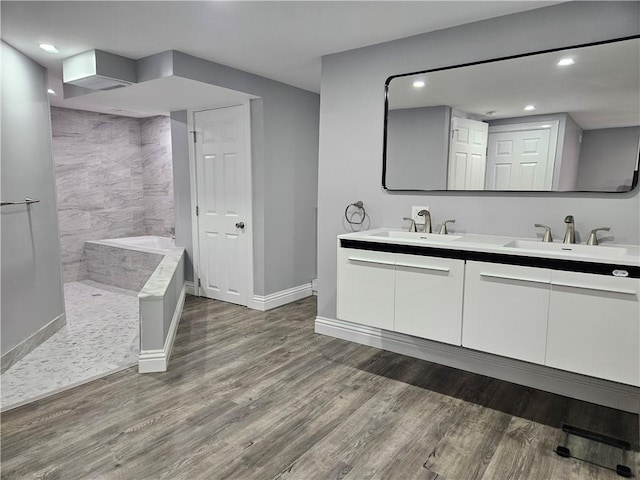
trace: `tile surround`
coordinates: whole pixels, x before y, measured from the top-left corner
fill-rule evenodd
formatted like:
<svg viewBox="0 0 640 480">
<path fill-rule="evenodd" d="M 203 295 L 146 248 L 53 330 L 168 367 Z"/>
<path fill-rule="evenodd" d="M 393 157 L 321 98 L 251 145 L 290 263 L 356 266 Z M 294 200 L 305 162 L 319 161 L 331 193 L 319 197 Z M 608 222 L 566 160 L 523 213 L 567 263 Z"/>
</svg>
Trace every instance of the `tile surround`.
<svg viewBox="0 0 640 480">
<path fill-rule="evenodd" d="M 90 280 L 117 287 L 135 291 L 140 291 L 163 259 L 163 255 L 132 250 L 98 244 L 86 243 L 85 249 L 87 273 Z"/>
<path fill-rule="evenodd" d="M 53 144 L 60 229 L 60 239 L 64 283 L 88 278 L 84 248 L 84 241 L 150 234 L 168 236 L 174 224 L 170 121 L 168 117 L 155 117 L 140 119 L 53 107 L 51 107 Z"/>
<path fill-rule="evenodd" d="M 145 235 L 169 236 L 174 225 L 173 173 L 171 149 L 171 141 L 170 122 L 167 117 L 152 117 L 141 120 L 141 137 L 143 184 L 143 192 L 145 211 Z"/>
</svg>

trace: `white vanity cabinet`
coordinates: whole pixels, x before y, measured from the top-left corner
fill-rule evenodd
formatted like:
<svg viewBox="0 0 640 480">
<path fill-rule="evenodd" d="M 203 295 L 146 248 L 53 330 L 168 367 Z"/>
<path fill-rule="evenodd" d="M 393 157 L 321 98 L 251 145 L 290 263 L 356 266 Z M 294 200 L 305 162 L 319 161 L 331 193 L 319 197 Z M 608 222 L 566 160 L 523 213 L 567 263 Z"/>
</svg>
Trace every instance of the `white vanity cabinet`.
<svg viewBox="0 0 640 480">
<path fill-rule="evenodd" d="M 337 305 L 337 314 L 339 319 L 363 324 L 389 330 L 393 329 L 394 314 L 395 270 L 395 254 L 391 253 L 345 248 L 338 248 Z"/>
<path fill-rule="evenodd" d="M 547 331 L 547 318 L 549 302 L 551 271 L 547 269 L 473 261 L 467 261 L 465 276 L 464 311 L 462 346 L 477 350 L 544 365 Z"/>
<path fill-rule="evenodd" d="M 559 245 L 481 236 L 441 237 L 410 232 L 375 230 L 366 234 L 347 234 L 338 238 L 337 319 L 448 344 L 435 349 L 437 357 L 465 351 L 461 347 L 504 357 L 499 366 L 510 365 L 508 358 L 622 384 L 627 388 L 640 387 L 640 267 L 637 263 L 640 248 L 583 246 L 576 248 L 554 248 Z M 429 356 L 432 345 L 407 338 L 406 343 Z M 361 335 L 385 335 L 362 329 Z M 526 371 L 526 367 L 519 363 L 514 368 Z M 378 241 L 366 241 L 367 235 Z M 558 381 L 572 377 L 565 374 Z"/>
<path fill-rule="evenodd" d="M 396 260 L 395 319 L 394 330 L 398 332 L 460 346 L 461 342 L 464 265 L 463 260 L 407 255 L 397 255 Z"/>
<path fill-rule="evenodd" d="M 632 385 L 640 386 L 640 280 L 572 272 L 553 271 L 551 277 L 551 291 L 549 309 L 546 361 L 548 366 Z"/>
<path fill-rule="evenodd" d="M 461 342 L 464 260 L 458 260 L 345 248 L 338 248 L 337 314 L 339 319 L 460 346 Z"/>
</svg>

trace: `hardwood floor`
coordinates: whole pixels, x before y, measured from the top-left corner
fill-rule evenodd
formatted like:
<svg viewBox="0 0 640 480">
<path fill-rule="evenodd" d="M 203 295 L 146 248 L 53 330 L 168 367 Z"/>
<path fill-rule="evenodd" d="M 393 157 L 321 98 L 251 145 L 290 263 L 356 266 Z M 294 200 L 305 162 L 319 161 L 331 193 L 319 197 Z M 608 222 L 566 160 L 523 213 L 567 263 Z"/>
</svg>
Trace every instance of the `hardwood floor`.
<svg viewBox="0 0 640 480">
<path fill-rule="evenodd" d="M 432 479 L 619 479 L 614 472 L 583 462 L 559 457 L 552 451 L 561 439 L 560 425 L 566 422 L 638 443 L 638 416 L 320 335 L 314 334 L 315 296 L 268 312 L 259 312 L 207 299 L 188 297 L 167 373 L 139 375 L 133 368 L 2 414 L 2 478 L 89 479 Z M 632 469 L 637 472 L 639 454 L 632 452 Z"/>
</svg>

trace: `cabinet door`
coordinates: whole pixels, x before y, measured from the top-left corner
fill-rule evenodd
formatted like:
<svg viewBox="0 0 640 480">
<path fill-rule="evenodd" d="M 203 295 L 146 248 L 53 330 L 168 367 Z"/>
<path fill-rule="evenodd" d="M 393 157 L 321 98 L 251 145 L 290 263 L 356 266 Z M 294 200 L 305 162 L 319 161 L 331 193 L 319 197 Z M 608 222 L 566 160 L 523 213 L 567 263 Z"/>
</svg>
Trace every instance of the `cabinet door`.
<svg viewBox="0 0 640 480">
<path fill-rule="evenodd" d="M 550 270 L 544 269 L 470 261 L 466 263 L 462 345 L 466 347 L 544 365 L 550 282 Z"/>
<path fill-rule="evenodd" d="M 337 308 L 337 315 L 339 319 L 350 321 L 389 330 L 393 330 L 395 277 L 394 262 L 395 255 L 391 253 L 339 248 L 338 253 Z"/>
<path fill-rule="evenodd" d="M 394 330 L 398 332 L 460 346 L 461 342 L 464 261 L 411 255 L 397 255 L 396 260 L 396 289 Z"/>
<path fill-rule="evenodd" d="M 639 300 L 640 280 L 570 272 L 559 272 L 553 271 L 552 275 L 546 359 L 546 365 L 553 367 L 636 386 L 640 385 L 640 307 Z"/>
</svg>

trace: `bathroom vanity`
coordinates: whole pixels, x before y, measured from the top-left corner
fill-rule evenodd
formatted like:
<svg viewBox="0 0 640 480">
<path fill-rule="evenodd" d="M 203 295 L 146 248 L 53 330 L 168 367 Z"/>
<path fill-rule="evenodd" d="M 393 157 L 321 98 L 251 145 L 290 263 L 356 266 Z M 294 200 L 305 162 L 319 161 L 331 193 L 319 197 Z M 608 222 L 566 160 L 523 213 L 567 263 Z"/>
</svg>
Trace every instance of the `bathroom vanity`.
<svg viewBox="0 0 640 480">
<path fill-rule="evenodd" d="M 635 387 L 640 386 L 640 248 L 636 246 L 592 246 L 484 235 L 443 235 L 408 232 L 389 229 L 379 229 L 338 236 L 337 316 L 339 320 L 377 329 L 409 336 L 427 340 L 413 351 L 435 348 L 441 358 L 473 352 L 489 354 Z M 545 368 L 536 374 L 553 376 L 549 368 Z M 412 344 L 410 337 L 403 337 L 403 342 Z M 524 367 L 522 377 L 531 376 Z M 417 356 L 433 360 L 429 354 Z M 465 367 L 453 361 L 451 365 Z"/>
</svg>

